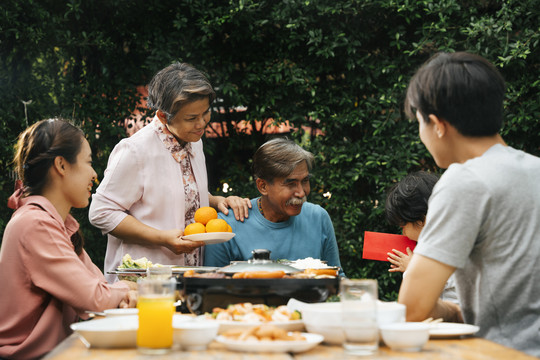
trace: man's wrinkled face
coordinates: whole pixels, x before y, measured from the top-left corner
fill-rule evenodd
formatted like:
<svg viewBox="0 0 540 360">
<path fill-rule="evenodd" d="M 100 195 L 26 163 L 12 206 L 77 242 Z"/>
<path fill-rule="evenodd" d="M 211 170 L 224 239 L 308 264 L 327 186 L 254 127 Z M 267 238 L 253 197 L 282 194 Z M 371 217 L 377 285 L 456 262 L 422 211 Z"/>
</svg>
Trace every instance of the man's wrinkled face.
<svg viewBox="0 0 540 360">
<path fill-rule="evenodd" d="M 302 206 L 310 192 L 310 176 L 307 164 L 303 162 L 296 167 L 289 176 L 275 178 L 272 183 L 267 183 L 266 187 L 267 191 L 266 197 L 267 197 L 269 209 L 265 211 L 265 217 L 272 221 L 284 221 L 291 217 L 300 214 Z"/>
</svg>

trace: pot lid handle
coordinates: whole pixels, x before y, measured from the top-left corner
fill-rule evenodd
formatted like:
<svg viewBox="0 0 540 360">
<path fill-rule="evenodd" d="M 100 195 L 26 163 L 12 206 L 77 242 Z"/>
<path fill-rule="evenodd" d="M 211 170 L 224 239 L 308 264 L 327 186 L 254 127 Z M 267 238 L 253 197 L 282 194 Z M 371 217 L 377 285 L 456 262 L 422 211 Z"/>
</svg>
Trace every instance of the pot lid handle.
<svg viewBox="0 0 540 360">
<path fill-rule="evenodd" d="M 270 255 L 271 251 L 266 249 L 256 249 L 252 250 L 252 259 L 255 260 L 270 260 Z"/>
</svg>

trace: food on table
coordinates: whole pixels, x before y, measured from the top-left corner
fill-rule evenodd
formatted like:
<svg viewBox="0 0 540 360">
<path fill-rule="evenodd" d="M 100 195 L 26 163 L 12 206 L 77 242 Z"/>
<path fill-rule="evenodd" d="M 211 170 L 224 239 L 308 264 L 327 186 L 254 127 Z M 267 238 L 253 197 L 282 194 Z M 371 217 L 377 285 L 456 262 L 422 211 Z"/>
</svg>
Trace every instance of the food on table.
<svg viewBox="0 0 540 360">
<path fill-rule="evenodd" d="M 224 309 L 218 307 L 214 308 L 212 313 L 206 313 L 204 318 L 213 319 L 220 321 L 258 322 L 267 322 L 274 321 L 283 322 L 301 319 L 301 314 L 297 311 L 291 311 L 285 304 L 277 307 L 270 307 L 264 304 L 254 304 L 247 302 L 245 303 L 233 304 Z"/>
<path fill-rule="evenodd" d="M 145 257 L 142 257 L 138 259 L 133 260 L 130 254 L 126 253 L 122 259 L 122 263 L 118 267 L 118 269 L 142 269 L 146 270 L 150 267 L 162 267 L 162 264 L 154 264 Z M 138 276 L 118 275 L 119 280 L 137 281 Z"/>
<path fill-rule="evenodd" d="M 304 270 L 307 269 L 316 269 L 327 268 L 331 267 L 325 262 L 319 259 L 315 259 L 311 257 L 306 257 L 308 258 L 300 259 L 291 262 L 290 265 L 296 268 Z"/>
<path fill-rule="evenodd" d="M 163 266 L 159 264 L 154 264 L 145 257 L 140 258 L 135 260 L 134 261 L 130 255 L 131 254 L 125 254 L 122 259 L 122 262 L 120 266 L 117 267 L 120 269 L 147 269 L 148 267 L 157 266 Z"/>
<path fill-rule="evenodd" d="M 183 274 L 184 278 L 230 278 L 230 277 L 223 273 L 215 272 L 211 272 L 197 273 L 195 270 L 191 269 L 186 271 Z"/>
<path fill-rule="evenodd" d="M 334 277 L 338 275 L 338 270 L 336 269 L 311 269 L 311 268 L 304 270 L 305 275 L 306 274 L 313 274 L 316 276 L 321 276 L 325 275 L 329 276 Z"/>
<path fill-rule="evenodd" d="M 235 273 L 233 276 L 234 279 L 254 279 L 259 278 L 259 279 L 263 278 L 267 279 L 278 278 L 283 278 L 286 274 L 285 272 L 281 270 L 276 270 L 278 271 L 248 271 Z"/>
<path fill-rule="evenodd" d="M 307 339 L 299 332 L 288 332 L 285 330 L 270 324 L 263 324 L 246 329 L 240 330 L 228 330 L 221 335 L 232 340 L 243 341 L 304 341 Z"/>
<path fill-rule="evenodd" d="M 205 233 L 206 231 L 205 225 L 204 225 L 201 223 L 195 222 L 197 223 L 192 223 L 186 226 L 184 230 L 184 235 L 190 235 L 194 234 Z"/>
<path fill-rule="evenodd" d="M 303 272 L 292 274 L 287 274 L 283 271 L 279 270 L 275 271 L 248 271 L 235 273 L 231 276 L 221 272 L 209 272 L 199 273 L 192 269 L 182 273 L 185 278 L 193 277 L 200 278 L 248 279 L 281 279 L 279 278 L 288 279 L 324 279 L 335 278 L 337 275 L 337 269 L 324 269 L 324 272 L 314 271 L 314 269 L 307 269 Z"/>
<path fill-rule="evenodd" d="M 206 225 L 210 220 L 218 218 L 217 211 L 213 208 L 209 206 L 205 207 L 202 207 L 197 210 L 196 211 L 194 217 L 195 222 L 202 223 L 200 224 Z"/>
</svg>

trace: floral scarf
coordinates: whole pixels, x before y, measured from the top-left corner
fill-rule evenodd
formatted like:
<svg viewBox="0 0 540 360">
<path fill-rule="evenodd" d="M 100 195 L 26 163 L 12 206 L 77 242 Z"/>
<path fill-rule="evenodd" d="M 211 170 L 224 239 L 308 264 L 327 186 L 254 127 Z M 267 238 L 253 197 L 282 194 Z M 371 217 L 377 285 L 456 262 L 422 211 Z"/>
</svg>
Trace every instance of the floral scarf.
<svg viewBox="0 0 540 360">
<path fill-rule="evenodd" d="M 183 182 L 185 198 L 185 226 L 194 222 L 194 216 L 195 212 L 200 206 L 200 198 L 193 170 L 191 164 L 190 157 L 193 156 L 191 143 L 181 144 L 177 140 L 160 119 L 157 116 L 154 120 L 154 124 L 157 130 L 157 134 L 174 159 L 180 164 L 182 175 L 181 181 Z M 184 265 L 189 266 L 195 266 L 202 265 L 201 253 L 201 249 L 199 248 L 190 253 L 183 254 L 184 258 Z"/>
</svg>

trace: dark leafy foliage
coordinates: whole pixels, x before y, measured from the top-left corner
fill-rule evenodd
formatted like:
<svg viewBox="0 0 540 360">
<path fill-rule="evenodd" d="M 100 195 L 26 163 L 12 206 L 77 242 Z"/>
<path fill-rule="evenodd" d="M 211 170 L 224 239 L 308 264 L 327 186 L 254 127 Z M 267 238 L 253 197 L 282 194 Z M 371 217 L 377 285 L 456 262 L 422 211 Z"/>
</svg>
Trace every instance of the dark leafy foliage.
<svg viewBox="0 0 540 360">
<path fill-rule="evenodd" d="M 539 9 L 537 0 L 475 1 L 439 0 L 352 0 L 214 1 L 210 0 L 146 1 L 99 0 L 95 1 L 5 0 L 0 5 L 0 89 L 3 100 L 0 104 L 0 163 L 3 169 L 0 181 L 0 203 L 5 204 L 13 188 L 10 163 L 17 135 L 29 124 L 46 117 L 61 116 L 76 120 L 86 132 L 94 153 L 96 171 L 102 175 L 112 148 L 126 133 L 121 125 L 138 105 L 137 86 L 145 85 L 156 71 L 173 61 L 186 61 L 207 72 L 218 92 L 218 106 L 224 110 L 214 112 L 212 121 L 221 123 L 230 136 L 205 139 L 211 193 L 220 194 L 224 183 L 231 185 L 228 194 L 255 196 L 256 190 L 250 175 L 250 159 L 255 149 L 269 137 L 259 129 L 250 134 L 234 132 L 233 120 L 262 121 L 266 124 L 288 121 L 296 130 L 288 134 L 317 156 L 310 200 L 327 208 L 333 220 L 345 271 L 351 277 L 378 278 L 383 299 L 394 299 L 400 284 L 400 275 L 387 273 L 388 263 L 361 260 L 363 230 L 398 232 L 386 224 L 384 217 L 385 189 L 409 172 L 419 169 L 438 171 L 417 135 L 416 124 L 405 118 L 402 109 L 403 96 L 410 76 L 429 56 L 438 51 L 469 51 L 478 53 L 497 64 L 508 83 L 505 126 L 502 133 L 509 145 L 540 155 L 540 118 Z M 87 242 L 86 249 L 98 265 L 102 265 L 106 240 L 86 219 L 86 208 L 73 211 L 81 223 Z M 8 208 L 0 207 L 0 229 L 4 228 L 12 213 Z M 244 112 L 234 111 L 242 106 L 248 107 Z"/>
</svg>

